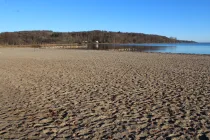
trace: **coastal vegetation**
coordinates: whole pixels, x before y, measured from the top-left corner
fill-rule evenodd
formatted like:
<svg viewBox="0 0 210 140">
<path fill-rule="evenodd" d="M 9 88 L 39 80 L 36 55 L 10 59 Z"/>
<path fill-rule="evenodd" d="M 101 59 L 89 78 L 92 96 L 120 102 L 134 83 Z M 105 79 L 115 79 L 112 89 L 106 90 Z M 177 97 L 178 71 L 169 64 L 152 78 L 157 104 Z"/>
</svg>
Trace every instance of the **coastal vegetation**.
<svg viewBox="0 0 210 140">
<path fill-rule="evenodd" d="M 157 35 L 149 34 L 138 33 L 116 32 L 104 31 L 96 30 L 92 31 L 74 32 L 56 32 L 45 30 L 40 30 L 38 31 L 30 31 L 10 32 L 6 32 L 0 33 L 0 44 L 3 45 L 19 45 L 40 44 L 70 44 L 75 43 L 79 44 L 86 43 L 93 43 L 97 41 L 101 43 L 180 43 L 184 42 L 189 43 L 194 41 L 177 40 L 175 37 L 169 37 Z"/>
</svg>

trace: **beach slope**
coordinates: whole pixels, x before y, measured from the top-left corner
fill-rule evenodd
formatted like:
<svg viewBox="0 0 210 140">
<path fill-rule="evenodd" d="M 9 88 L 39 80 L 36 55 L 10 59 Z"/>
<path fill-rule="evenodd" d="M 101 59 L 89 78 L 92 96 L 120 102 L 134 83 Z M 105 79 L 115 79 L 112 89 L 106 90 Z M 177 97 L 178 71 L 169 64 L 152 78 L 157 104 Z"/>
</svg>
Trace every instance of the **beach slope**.
<svg viewBox="0 0 210 140">
<path fill-rule="evenodd" d="M 159 53 L 145 53 L 106 51 L 76 50 L 14 48 L 0 48 L 0 139 L 61 139 L 65 138 L 70 139 L 118 139 L 122 138 L 127 139 L 163 139 L 168 138 L 175 139 L 186 139 L 210 137 L 210 56 L 206 55 L 161 54 Z"/>
</svg>

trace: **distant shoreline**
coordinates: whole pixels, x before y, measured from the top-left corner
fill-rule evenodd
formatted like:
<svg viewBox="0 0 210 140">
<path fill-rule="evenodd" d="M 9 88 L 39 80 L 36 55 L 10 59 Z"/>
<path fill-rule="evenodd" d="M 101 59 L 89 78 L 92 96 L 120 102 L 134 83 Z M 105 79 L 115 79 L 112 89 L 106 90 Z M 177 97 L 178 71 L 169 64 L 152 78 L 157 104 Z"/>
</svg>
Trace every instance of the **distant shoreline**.
<svg viewBox="0 0 210 140">
<path fill-rule="evenodd" d="M 48 46 L 46 47 L 61 46 L 83 46 L 87 44 L 81 44 L 75 43 L 73 44 L 35 44 L 19 45 L 10 45 L 0 44 L 0 48 L 6 47 L 9 48 L 7 47 L 11 47 L 20 48 L 18 47 L 29 48 L 39 47 L 42 46 L 40 47 Z M 136 45 L 141 44 L 194 44 L 203 43 L 201 42 L 194 42 L 190 43 L 184 42 L 181 42 L 177 43 L 86 43 L 89 44 L 115 44 L 120 45 L 120 44 L 124 45 L 129 44 L 133 45 L 132 44 Z"/>
<path fill-rule="evenodd" d="M 123 32 L 102 31 L 98 30 L 78 32 L 56 32 L 44 30 L 42 31 L 43 30 L 39 31 L 30 31 L 10 32 L 6 32 L 0 33 L 0 44 L 18 45 L 25 44 L 23 45 L 38 44 L 60 44 L 79 43 L 77 44 L 86 43 L 98 43 L 96 42 L 103 43 L 192 43 L 196 41 L 180 40 L 175 37 L 169 37 L 160 35 L 152 34 L 137 33 Z"/>
</svg>

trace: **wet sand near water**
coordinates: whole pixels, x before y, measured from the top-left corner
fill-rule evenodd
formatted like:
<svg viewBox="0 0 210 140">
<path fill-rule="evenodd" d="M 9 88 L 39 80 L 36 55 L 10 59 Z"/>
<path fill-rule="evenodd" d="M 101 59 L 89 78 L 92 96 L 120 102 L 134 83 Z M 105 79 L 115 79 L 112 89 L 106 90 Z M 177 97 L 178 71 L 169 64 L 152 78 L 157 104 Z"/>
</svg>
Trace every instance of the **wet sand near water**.
<svg viewBox="0 0 210 140">
<path fill-rule="evenodd" d="M 110 51 L 72 50 L 50 49 L 10 48 L 0 48 L 0 139 L 126 139 L 198 139 L 210 137 L 210 56 L 206 55 L 192 55 L 149 53 L 142 53 Z"/>
</svg>

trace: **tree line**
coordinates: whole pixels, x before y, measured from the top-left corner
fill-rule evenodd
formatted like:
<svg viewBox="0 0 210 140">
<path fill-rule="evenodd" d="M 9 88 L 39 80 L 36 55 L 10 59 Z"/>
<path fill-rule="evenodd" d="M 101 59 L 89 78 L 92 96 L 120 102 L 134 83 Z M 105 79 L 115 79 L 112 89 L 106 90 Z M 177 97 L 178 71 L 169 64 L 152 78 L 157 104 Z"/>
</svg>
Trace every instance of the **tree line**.
<svg viewBox="0 0 210 140">
<path fill-rule="evenodd" d="M 41 31 L 30 31 L 10 32 L 6 32 L 0 33 L 0 44 L 9 45 L 18 45 L 39 44 L 67 44 L 76 43 L 81 44 L 85 42 L 88 43 L 93 43 L 97 41 L 101 43 L 173 43 L 190 42 L 194 42 L 192 41 L 178 40 L 174 37 L 169 37 L 157 35 L 138 33 L 130 33 L 116 32 L 104 31 L 96 30 L 92 31 L 76 32 L 56 32 L 45 30 Z"/>
</svg>

